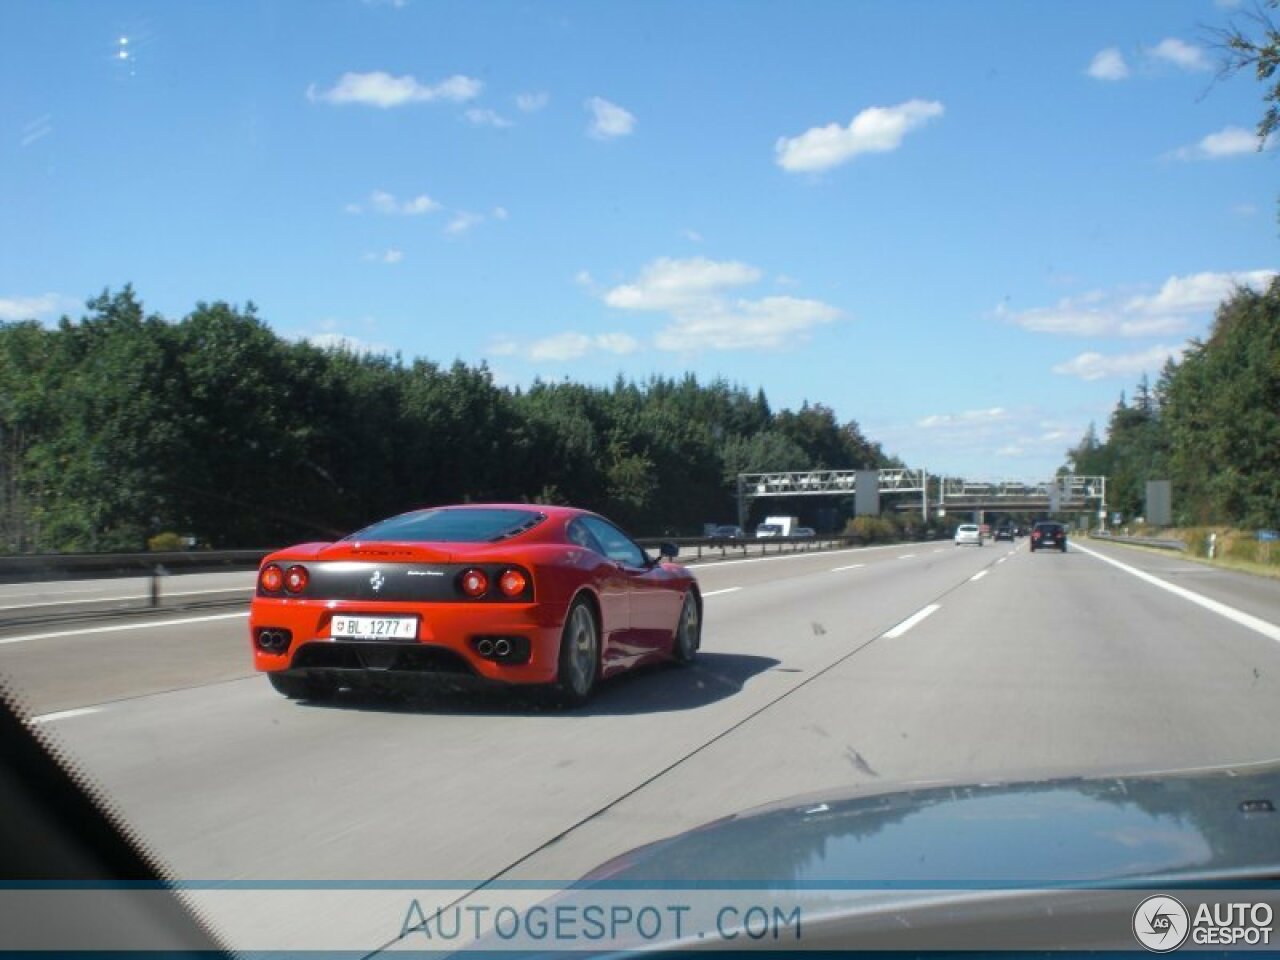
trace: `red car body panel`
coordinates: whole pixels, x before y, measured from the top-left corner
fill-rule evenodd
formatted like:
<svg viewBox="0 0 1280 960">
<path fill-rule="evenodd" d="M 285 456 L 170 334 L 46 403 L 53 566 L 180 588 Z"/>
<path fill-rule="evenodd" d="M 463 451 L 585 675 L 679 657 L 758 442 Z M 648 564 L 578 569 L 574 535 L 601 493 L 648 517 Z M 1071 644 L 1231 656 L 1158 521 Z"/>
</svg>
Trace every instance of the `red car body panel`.
<svg viewBox="0 0 1280 960">
<path fill-rule="evenodd" d="M 305 543 L 274 552 L 264 559 L 259 571 L 273 565 L 284 571 L 299 565 L 308 572 L 309 585 L 299 594 L 265 591 L 260 580 L 250 611 L 250 641 L 256 669 L 263 672 L 352 669 L 351 663 L 335 668 L 337 648 L 358 659 L 373 649 L 366 641 L 335 641 L 330 631 L 335 617 L 346 615 L 417 617 L 417 638 L 407 644 L 447 656 L 448 671 L 512 685 L 547 684 L 557 680 L 561 635 L 571 603 L 583 594 L 589 597 L 597 614 L 601 637 L 600 674 L 604 678 L 642 664 L 670 658 L 685 593 L 698 590 L 694 576 L 679 564 L 658 562 L 644 568 L 624 566 L 570 540 L 566 529 L 573 519 L 598 515 L 567 507 L 487 504 L 440 509 L 506 509 L 528 511 L 546 515 L 536 526 L 496 543 L 418 542 L 369 542 Z M 410 583 L 443 591 L 461 568 L 479 567 L 493 574 L 510 567 L 530 575 L 528 594 L 514 601 L 491 595 L 477 601 L 460 593 L 436 599 L 384 599 L 370 595 L 363 582 L 380 578 L 382 584 Z M 524 638 L 529 656 L 521 662 L 500 662 L 477 653 L 477 637 Z M 361 597 L 318 590 L 316 582 L 337 575 Z M 264 649 L 259 639 L 263 631 L 288 631 L 288 643 L 281 649 Z"/>
</svg>

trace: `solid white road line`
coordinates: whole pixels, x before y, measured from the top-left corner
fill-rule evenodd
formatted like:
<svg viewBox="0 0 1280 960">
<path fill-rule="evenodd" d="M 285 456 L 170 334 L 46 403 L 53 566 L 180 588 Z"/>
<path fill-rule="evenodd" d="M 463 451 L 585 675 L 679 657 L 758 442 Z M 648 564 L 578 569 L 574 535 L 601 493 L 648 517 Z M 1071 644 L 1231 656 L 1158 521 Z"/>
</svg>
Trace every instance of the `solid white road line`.
<svg viewBox="0 0 1280 960">
<path fill-rule="evenodd" d="M 900 637 L 940 608 L 940 604 L 930 604 L 923 608 L 882 635 L 884 638 L 893 639 Z"/>
<path fill-rule="evenodd" d="M 986 576 L 989 572 L 989 570 L 985 569 L 980 571 L 970 578 L 970 582 L 979 580 Z"/>
<path fill-rule="evenodd" d="M 917 554 L 909 554 L 903 555 L 898 557 L 898 559 L 909 559 L 914 558 Z"/>
<path fill-rule="evenodd" d="M 863 567 L 866 565 L 861 563 L 840 566 L 835 568 L 831 568 L 831 572 L 840 572 Z"/>
<path fill-rule="evenodd" d="M 702 595 L 704 599 L 709 597 L 736 592 L 743 588 L 739 586 L 736 586 L 707 592 Z"/>
<path fill-rule="evenodd" d="M 74 636 L 127 631 L 141 629 L 164 627 L 237 618 L 244 618 L 248 616 L 248 611 L 241 612 L 159 621 L 146 621 L 138 623 L 78 629 L 11 637 L 0 637 L 0 644 L 11 644 L 29 641 Z"/>
<path fill-rule="evenodd" d="M 1161 579 L 1147 572 L 1075 543 L 1072 548 L 1111 565 L 1151 584 L 1185 599 L 1238 624 L 1261 634 L 1280 643 L 1280 626 L 1242 611 L 1216 600 Z"/>
<path fill-rule="evenodd" d="M 101 711 L 102 707 L 83 707 L 44 714 L 28 718 L 28 724 L 41 724 L 76 717 L 93 714 Z"/>
</svg>

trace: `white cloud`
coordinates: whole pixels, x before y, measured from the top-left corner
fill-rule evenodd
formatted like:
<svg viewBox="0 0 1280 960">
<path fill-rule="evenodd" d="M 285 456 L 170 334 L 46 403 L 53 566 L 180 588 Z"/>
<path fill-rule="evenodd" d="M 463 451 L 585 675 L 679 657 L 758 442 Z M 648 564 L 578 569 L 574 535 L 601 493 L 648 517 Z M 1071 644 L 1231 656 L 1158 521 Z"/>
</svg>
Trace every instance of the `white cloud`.
<svg viewBox="0 0 1280 960">
<path fill-rule="evenodd" d="M 610 139 L 629 135 L 633 132 L 636 122 L 635 116 L 624 108 L 603 98 L 596 96 L 586 100 L 584 106 L 593 117 L 587 131 L 589 135 L 598 139 Z"/>
<path fill-rule="evenodd" d="M 0 298 L 0 321 L 15 322 L 41 319 L 57 313 L 71 310 L 81 304 L 79 300 L 54 293 L 46 293 L 42 295 L 22 297 Z"/>
<path fill-rule="evenodd" d="M 52 133 L 54 129 L 51 114 L 45 114 L 24 125 L 22 134 L 19 140 L 19 146 L 25 148 L 30 146 Z"/>
<path fill-rule="evenodd" d="M 943 115 L 944 107 L 940 102 L 914 99 L 892 107 L 871 107 L 862 111 L 845 127 L 835 123 L 812 128 L 793 138 L 780 137 L 775 144 L 776 163 L 789 172 L 811 172 L 824 170 L 847 162 L 860 154 L 888 152 L 899 148 L 906 134 Z"/>
<path fill-rule="evenodd" d="M 334 332 L 326 332 L 321 334 L 304 335 L 301 339 L 319 348 L 326 350 L 359 354 L 365 354 L 369 353 L 378 354 L 391 352 L 384 344 L 373 343 L 351 336 Z"/>
<path fill-rule="evenodd" d="M 491 342 L 485 352 L 490 355 L 497 356 L 510 356 L 516 354 L 518 350 L 518 345 L 516 341 L 508 337 L 498 337 Z"/>
<path fill-rule="evenodd" d="M 440 204 L 424 193 L 405 200 L 399 200 L 390 192 L 375 190 L 364 204 L 350 203 L 344 206 L 345 211 L 352 214 L 360 214 L 367 209 L 381 214 L 390 215 L 415 216 L 433 212 L 440 209 Z"/>
<path fill-rule="evenodd" d="M 931 415 L 917 421 L 916 426 L 926 429 L 933 429 L 939 427 L 951 428 L 960 425 L 988 424 L 1010 420 L 1010 413 L 1004 407 L 994 407 L 989 408 L 965 411 L 955 414 L 941 414 Z"/>
<path fill-rule="evenodd" d="M 474 227 L 484 222 L 484 215 L 459 210 L 445 227 L 445 232 L 450 235 L 460 235 L 467 232 Z"/>
<path fill-rule="evenodd" d="M 584 269 L 578 271 L 574 276 L 574 282 L 578 285 L 584 287 L 589 288 L 594 286 L 594 279 L 589 271 Z"/>
<path fill-rule="evenodd" d="M 570 331 L 541 339 L 529 345 L 527 352 L 529 359 L 536 361 L 562 361 L 579 359 L 593 352 L 602 352 L 618 355 L 624 355 L 636 352 L 641 345 L 635 338 L 625 333 L 618 332 L 590 335 Z"/>
<path fill-rule="evenodd" d="M 701 257 L 679 259 L 663 258 L 655 260 L 645 267 L 636 281 L 612 288 L 605 295 L 605 302 L 611 307 L 636 310 L 669 310 L 685 308 L 714 299 L 727 288 L 753 283 L 760 279 L 761 273 L 757 268 L 735 261 L 716 261 Z"/>
<path fill-rule="evenodd" d="M 402 250 L 395 248 L 389 248 L 384 251 L 365 253 L 362 259 L 371 262 L 379 262 L 387 264 L 396 264 L 401 262 L 404 258 L 404 254 Z"/>
<path fill-rule="evenodd" d="M 548 105 L 550 98 L 547 92 L 527 92 L 518 94 L 515 98 L 515 102 L 519 110 L 526 113 L 534 113 L 543 109 Z"/>
<path fill-rule="evenodd" d="M 1233 215 L 1244 218 L 1252 217 L 1257 215 L 1259 211 L 1256 205 L 1249 203 L 1239 203 L 1232 206 L 1230 211 Z"/>
<path fill-rule="evenodd" d="M 1173 37 L 1164 39 L 1148 51 L 1150 56 L 1188 71 L 1207 71 L 1211 65 L 1202 48 Z"/>
<path fill-rule="evenodd" d="M 481 81 L 461 75 L 453 75 L 437 83 L 428 85 L 421 84 L 411 75 L 396 77 L 382 70 L 366 73 L 345 72 L 333 87 L 324 91 L 318 90 L 314 84 L 308 87 L 307 95 L 310 100 L 338 104 L 361 104 L 386 109 L 410 103 L 440 101 L 463 102 L 476 98 L 484 88 Z"/>
<path fill-rule="evenodd" d="M 1131 298 L 1126 305 L 1126 311 L 1151 316 L 1204 313 L 1212 311 L 1238 287 L 1246 287 L 1258 290 L 1266 286 L 1278 274 L 1273 270 L 1254 270 L 1230 273 L 1204 272 L 1190 275 L 1169 277 L 1156 295 Z"/>
<path fill-rule="evenodd" d="M 738 261 L 717 261 L 702 257 L 679 259 L 662 257 L 645 266 L 636 280 L 613 287 L 602 296 L 608 306 L 622 310 L 667 312 L 671 320 L 656 334 L 655 345 L 662 350 L 684 352 L 706 349 L 729 350 L 774 348 L 807 338 L 812 329 L 840 318 L 840 310 L 820 301 L 782 296 L 730 301 L 726 294 L 732 289 L 758 282 L 764 276 L 758 268 Z"/>
<path fill-rule="evenodd" d="M 1164 345 L 1158 345 L 1143 351 L 1125 354 L 1105 355 L 1095 352 L 1082 353 L 1071 360 L 1054 366 L 1051 371 L 1058 374 L 1072 376 L 1088 381 L 1116 377 L 1131 378 L 1142 373 L 1156 373 L 1170 357 L 1180 357 L 1183 348 Z"/>
<path fill-rule="evenodd" d="M 464 115 L 468 122 L 476 126 L 486 126 L 496 128 L 508 128 L 512 126 L 512 122 L 508 120 L 490 108 L 472 108 L 465 111 Z"/>
<path fill-rule="evenodd" d="M 1187 333 L 1198 316 L 1210 314 L 1238 285 L 1258 289 L 1269 283 L 1277 272 L 1270 270 L 1247 271 L 1192 274 L 1168 278 L 1157 293 L 1151 295 L 1125 296 L 1096 291 L 1078 297 L 1061 299 L 1055 306 L 1032 309 L 1010 314 L 998 309 L 996 314 L 1029 331 L 1078 336 L 1115 336 L 1135 338 Z"/>
<path fill-rule="evenodd" d="M 509 213 L 505 207 L 497 206 L 491 211 L 491 215 L 495 220 L 504 221 L 509 218 Z"/>
<path fill-rule="evenodd" d="M 814 328 L 838 319 L 842 314 L 838 309 L 820 301 L 780 296 L 773 296 L 755 300 L 739 300 L 732 304 L 717 304 L 709 307 L 676 312 L 671 324 L 659 331 L 654 343 L 662 350 L 684 352 L 706 349 L 729 350 L 779 348 L 803 342 Z"/>
<path fill-rule="evenodd" d="M 1098 52 L 1092 59 L 1086 72 L 1092 78 L 1107 81 L 1116 81 L 1124 79 L 1129 76 L 1129 68 L 1121 52 L 1116 47 L 1109 47 Z"/>
<path fill-rule="evenodd" d="M 1218 159 L 1259 153 L 1260 144 L 1263 151 L 1271 148 L 1275 141 L 1270 137 L 1261 144 L 1256 134 L 1252 131 L 1241 127 L 1227 126 L 1221 130 L 1207 135 L 1194 145 L 1181 147 L 1171 153 L 1173 157 L 1181 160 Z"/>
</svg>

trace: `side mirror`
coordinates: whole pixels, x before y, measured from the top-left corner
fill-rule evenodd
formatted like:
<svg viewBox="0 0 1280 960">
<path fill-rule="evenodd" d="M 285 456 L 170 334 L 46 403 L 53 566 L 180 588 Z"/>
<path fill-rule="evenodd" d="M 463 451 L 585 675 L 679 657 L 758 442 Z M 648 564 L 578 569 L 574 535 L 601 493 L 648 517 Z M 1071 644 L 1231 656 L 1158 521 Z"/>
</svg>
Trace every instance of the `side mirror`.
<svg viewBox="0 0 1280 960">
<path fill-rule="evenodd" d="M 659 556 L 663 559 L 675 559 L 679 553 L 679 549 L 677 545 L 671 542 L 663 542 L 659 544 Z"/>
</svg>

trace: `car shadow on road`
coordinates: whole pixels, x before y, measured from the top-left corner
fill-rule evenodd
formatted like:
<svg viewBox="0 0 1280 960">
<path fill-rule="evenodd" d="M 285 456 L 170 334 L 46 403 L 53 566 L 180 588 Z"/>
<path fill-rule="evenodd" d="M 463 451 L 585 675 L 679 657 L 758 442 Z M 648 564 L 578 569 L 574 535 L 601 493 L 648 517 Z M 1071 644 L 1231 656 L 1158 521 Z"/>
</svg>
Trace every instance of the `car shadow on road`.
<svg viewBox="0 0 1280 960">
<path fill-rule="evenodd" d="M 307 708 L 357 710 L 371 712 L 514 716 L 526 715 L 553 719 L 592 716 L 652 714 L 699 708 L 739 694 L 749 679 L 781 664 L 774 658 L 730 653 L 701 653 L 691 666 L 665 664 L 643 667 L 600 683 L 591 702 L 576 708 L 556 707 L 542 691 L 492 687 L 469 689 L 449 689 L 426 683 L 419 689 L 390 692 L 366 690 L 344 690 L 334 698 L 320 701 L 300 701 L 299 706 Z"/>
</svg>

